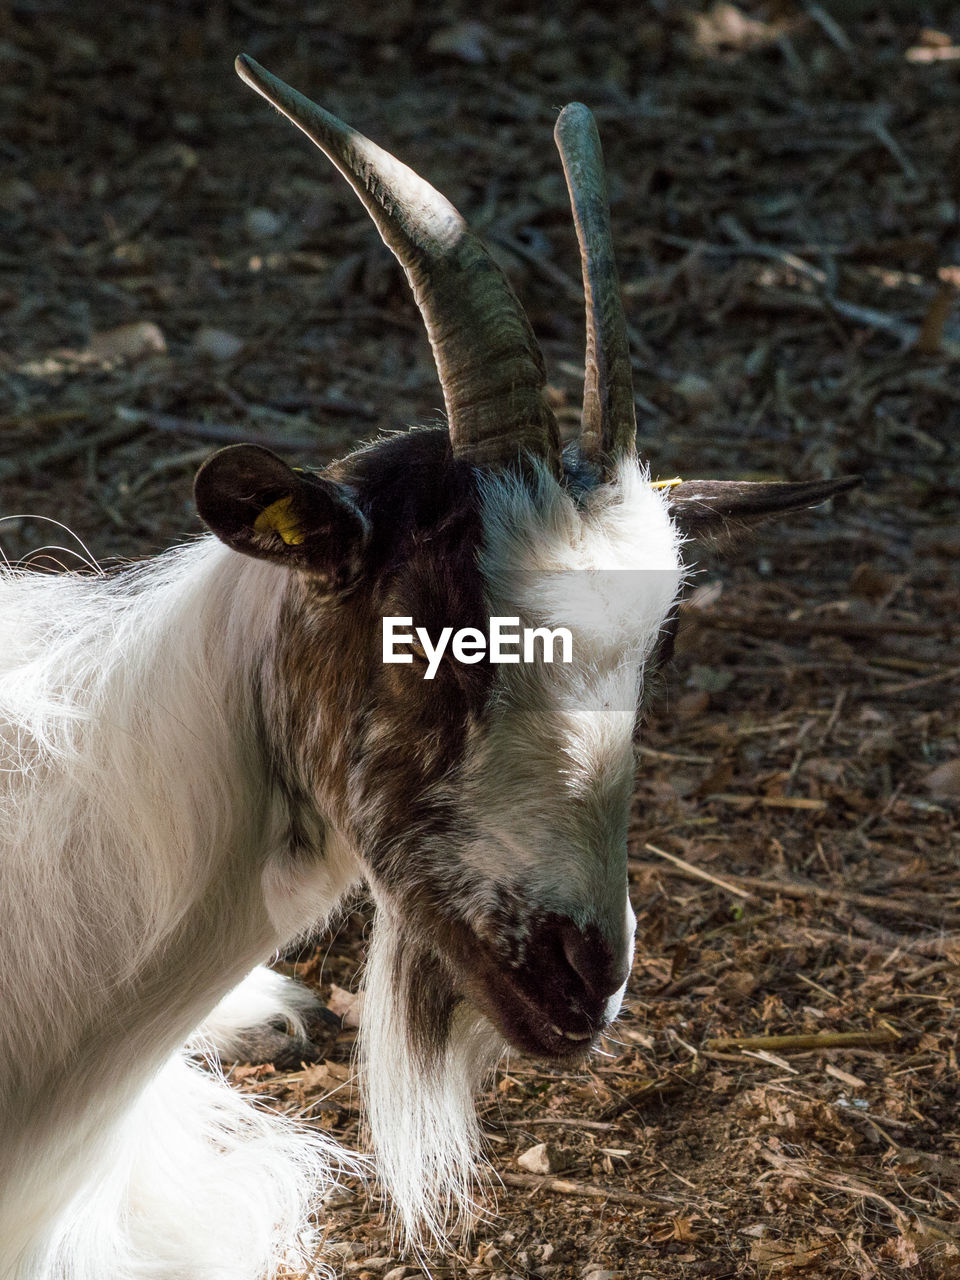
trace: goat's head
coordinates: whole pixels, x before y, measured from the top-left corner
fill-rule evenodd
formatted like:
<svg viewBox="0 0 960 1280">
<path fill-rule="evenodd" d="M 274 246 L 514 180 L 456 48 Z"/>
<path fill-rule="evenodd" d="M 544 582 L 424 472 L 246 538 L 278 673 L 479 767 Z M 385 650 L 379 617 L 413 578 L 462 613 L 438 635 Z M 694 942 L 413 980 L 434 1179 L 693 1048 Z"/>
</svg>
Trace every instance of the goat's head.
<svg viewBox="0 0 960 1280">
<path fill-rule="evenodd" d="M 407 275 L 428 330 L 445 398 L 447 424 L 386 437 L 316 474 L 294 471 L 267 450 L 241 445 L 216 454 L 197 475 L 199 512 L 214 533 L 239 552 L 273 561 L 291 571 L 271 720 L 278 728 L 273 748 L 292 809 L 322 814 L 354 846 L 392 936 L 392 983 L 407 987 L 406 1035 L 426 1058 L 444 1049 L 457 1008 L 477 1009 L 515 1046 L 558 1061 L 580 1057 L 616 1014 L 631 962 L 634 922 L 627 895 L 626 838 L 633 774 L 633 731 L 643 680 L 665 643 L 683 576 L 680 548 L 685 539 L 715 536 L 767 516 L 818 502 L 852 483 L 766 484 L 687 482 L 655 487 L 637 460 L 631 365 L 611 245 L 599 140 L 589 111 L 576 103 L 562 111 L 556 130 L 580 243 L 587 307 L 586 388 L 580 441 L 561 452 L 556 422 L 544 395 L 543 361 L 527 319 L 504 275 L 449 202 L 408 168 L 245 57 L 238 73 L 319 145 L 351 184 Z M 408 617 L 436 637 L 443 627 L 487 629 L 490 616 L 517 618 L 526 626 L 571 626 L 574 659 L 568 664 L 443 661 L 430 681 L 416 652 L 409 666 L 382 662 L 382 619 Z"/>
</svg>

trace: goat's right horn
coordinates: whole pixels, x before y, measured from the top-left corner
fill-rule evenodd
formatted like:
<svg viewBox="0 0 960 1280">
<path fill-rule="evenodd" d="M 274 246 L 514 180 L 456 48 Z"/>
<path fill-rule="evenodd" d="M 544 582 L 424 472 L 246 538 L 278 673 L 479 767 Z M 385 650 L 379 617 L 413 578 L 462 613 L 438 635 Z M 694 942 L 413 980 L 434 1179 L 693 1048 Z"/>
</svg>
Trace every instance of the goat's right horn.
<svg viewBox="0 0 960 1280">
<path fill-rule="evenodd" d="M 504 466 L 526 452 L 547 460 L 555 470 L 559 467 L 559 436 L 555 418 L 543 395 L 545 376 L 543 358 L 526 315 L 503 272 L 449 201 L 400 161 L 272 75 L 247 55 L 236 59 L 238 75 L 299 127 L 328 157 L 349 182 L 371 216 L 381 236 L 404 269 L 427 328 L 443 392 L 453 453 L 477 465 Z"/>
<path fill-rule="evenodd" d="M 613 250 L 602 152 L 594 117 L 587 107 L 574 101 L 562 110 L 555 125 L 555 140 L 562 160 L 580 247 L 586 307 L 586 347 L 584 397 L 580 441 L 581 456 L 604 473 L 619 456 L 636 454 L 636 422 L 628 337 Z"/>
</svg>

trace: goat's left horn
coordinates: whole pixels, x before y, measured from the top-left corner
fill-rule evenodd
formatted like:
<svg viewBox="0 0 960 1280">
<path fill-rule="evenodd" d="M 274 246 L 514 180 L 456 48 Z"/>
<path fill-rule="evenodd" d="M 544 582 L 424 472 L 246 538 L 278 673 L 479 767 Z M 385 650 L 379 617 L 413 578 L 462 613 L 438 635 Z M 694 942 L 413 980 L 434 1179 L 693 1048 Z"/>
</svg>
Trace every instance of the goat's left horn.
<svg viewBox="0 0 960 1280">
<path fill-rule="evenodd" d="M 245 54 L 235 60 L 239 76 L 291 120 L 328 156 L 361 199 L 384 241 L 403 267 L 428 331 L 443 392 L 453 453 L 478 465 L 504 466 L 526 452 L 545 459 L 558 468 L 559 436 L 555 418 L 543 395 L 545 376 L 543 358 L 526 315 L 503 272 L 449 201 L 400 161 L 269 73 Z"/>
<path fill-rule="evenodd" d="M 602 151 L 594 117 L 585 105 L 574 102 L 562 109 L 555 127 L 555 139 L 564 168 L 580 249 L 586 308 L 586 348 L 584 394 L 580 442 L 581 455 L 603 472 L 619 457 L 636 453 L 636 422 L 628 337 L 613 249 Z"/>
</svg>

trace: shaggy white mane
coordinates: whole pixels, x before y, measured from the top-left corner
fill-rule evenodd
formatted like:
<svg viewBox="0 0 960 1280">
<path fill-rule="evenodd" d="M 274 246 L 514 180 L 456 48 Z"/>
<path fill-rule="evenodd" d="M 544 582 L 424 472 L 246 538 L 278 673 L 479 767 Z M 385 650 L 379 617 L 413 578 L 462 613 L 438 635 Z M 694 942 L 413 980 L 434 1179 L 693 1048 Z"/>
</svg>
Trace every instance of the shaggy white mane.
<svg viewBox="0 0 960 1280">
<path fill-rule="evenodd" d="M 165 1280 L 183 1276 L 253 1280 L 274 1275 L 284 1261 L 306 1265 L 313 1251 L 305 1232 L 312 1198 L 339 1159 L 330 1142 L 258 1110 L 220 1080 L 187 1061 L 178 1048 L 212 1007 L 278 944 L 259 882 L 277 842 L 278 815 L 269 802 L 248 688 L 272 642 L 283 572 L 239 557 L 210 538 L 111 577 L 49 577 L 6 569 L 0 576 L 0 961 L 4 989 L 0 1039 L 0 1272 L 4 1280 Z M 273 1012 L 294 1013 L 297 1004 L 274 990 Z M 239 1018 L 261 1015 L 271 1003 L 261 983 L 257 1007 Z"/>
</svg>

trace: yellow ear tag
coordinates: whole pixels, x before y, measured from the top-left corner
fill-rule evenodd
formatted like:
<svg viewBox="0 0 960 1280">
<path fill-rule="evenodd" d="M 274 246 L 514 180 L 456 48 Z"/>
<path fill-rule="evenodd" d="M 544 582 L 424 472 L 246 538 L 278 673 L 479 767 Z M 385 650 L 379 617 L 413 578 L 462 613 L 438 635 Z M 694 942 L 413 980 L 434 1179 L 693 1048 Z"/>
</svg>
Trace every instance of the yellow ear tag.
<svg viewBox="0 0 960 1280">
<path fill-rule="evenodd" d="M 300 529 L 292 511 L 293 496 L 289 495 L 274 502 L 264 509 L 254 522 L 254 530 L 259 533 L 272 532 L 278 534 L 287 546 L 301 545 L 305 540 L 305 535 Z"/>
<path fill-rule="evenodd" d="M 679 476 L 668 480 L 660 480 L 655 482 L 651 482 L 651 487 L 655 489 L 660 489 L 671 488 L 684 482 L 682 480 Z"/>
</svg>

